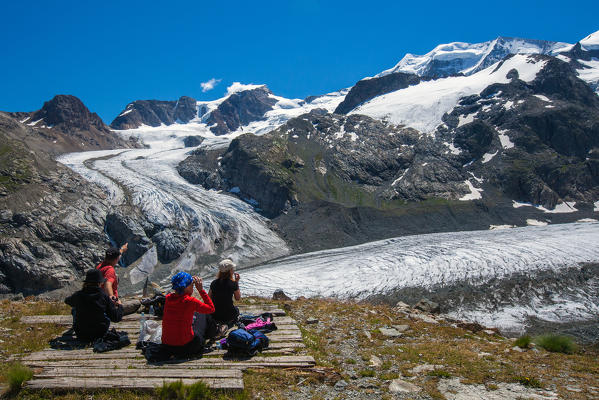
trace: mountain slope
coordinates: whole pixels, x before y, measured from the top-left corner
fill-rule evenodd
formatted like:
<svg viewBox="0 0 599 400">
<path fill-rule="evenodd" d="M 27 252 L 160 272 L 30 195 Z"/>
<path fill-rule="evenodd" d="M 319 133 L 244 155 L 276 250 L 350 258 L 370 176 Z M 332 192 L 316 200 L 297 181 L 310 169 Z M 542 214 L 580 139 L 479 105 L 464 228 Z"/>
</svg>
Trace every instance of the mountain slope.
<svg viewBox="0 0 599 400">
<path fill-rule="evenodd" d="M 37 134 L 33 128 L 17 122 L 6 114 L 0 112 L 0 187 L 0 294 L 21 292 L 26 295 L 39 293 L 63 287 L 79 280 L 84 271 L 99 262 L 104 248 L 109 243 L 104 233 L 104 220 L 109 205 L 103 193 L 76 173 L 56 162 L 47 153 L 30 148 L 27 138 Z"/>
<path fill-rule="evenodd" d="M 105 124 L 96 113 L 92 113 L 77 97 L 70 95 L 58 95 L 46 102 L 40 110 L 33 112 L 27 112 L 7 113 L 20 123 L 25 124 L 33 129 L 27 131 L 27 143 L 34 149 L 55 154 L 72 151 L 107 149 L 123 147 L 135 147 L 140 145 L 116 134 Z"/>
</svg>

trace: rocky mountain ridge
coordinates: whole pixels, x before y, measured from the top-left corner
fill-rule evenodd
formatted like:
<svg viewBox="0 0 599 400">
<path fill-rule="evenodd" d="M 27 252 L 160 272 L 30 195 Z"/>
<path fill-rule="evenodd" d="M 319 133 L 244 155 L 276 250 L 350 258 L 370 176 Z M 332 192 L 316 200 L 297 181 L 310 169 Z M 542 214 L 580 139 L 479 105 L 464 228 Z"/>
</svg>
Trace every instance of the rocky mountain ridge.
<svg viewBox="0 0 599 400">
<path fill-rule="evenodd" d="M 57 95 L 45 103 L 40 110 L 32 112 L 17 112 L 8 114 L 20 123 L 32 128 L 29 132 L 27 139 L 29 145 L 42 151 L 49 152 L 56 154 L 67 152 L 78 151 L 137 147 L 142 146 L 133 139 L 127 140 L 116 134 L 106 125 L 96 113 L 90 112 L 80 99 L 71 95 Z"/>
</svg>

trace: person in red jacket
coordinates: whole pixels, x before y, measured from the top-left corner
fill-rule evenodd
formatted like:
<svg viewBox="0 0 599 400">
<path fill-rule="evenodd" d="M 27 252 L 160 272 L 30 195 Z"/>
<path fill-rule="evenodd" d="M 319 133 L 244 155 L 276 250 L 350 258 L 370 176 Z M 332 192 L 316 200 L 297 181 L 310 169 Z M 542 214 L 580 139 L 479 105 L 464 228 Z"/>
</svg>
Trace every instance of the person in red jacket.
<svg viewBox="0 0 599 400">
<path fill-rule="evenodd" d="M 102 287 L 108 296 L 115 302 L 118 300 L 118 278 L 115 272 L 114 266 L 117 265 L 122 254 L 128 250 L 128 243 L 126 243 L 120 248 L 112 247 L 106 250 L 105 257 L 103 261 L 95 267 L 100 271 L 106 281 L 102 284 Z"/>
<path fill-rule="evenodd" d="M 202 353 L 204 345 L 205 316 L 215 311 L 213 303 L 203 287 L 202 279 L 184 272 L 178 272 L 171 280 L 173 289 L 176 293 L 171 293 L 166 296 L 162 323 L 162 344 L 167 346 L 170 353 L 181 356 Z M 203 302 L 192 296 L 194 285 L 202 298 Z"/>
</svg>

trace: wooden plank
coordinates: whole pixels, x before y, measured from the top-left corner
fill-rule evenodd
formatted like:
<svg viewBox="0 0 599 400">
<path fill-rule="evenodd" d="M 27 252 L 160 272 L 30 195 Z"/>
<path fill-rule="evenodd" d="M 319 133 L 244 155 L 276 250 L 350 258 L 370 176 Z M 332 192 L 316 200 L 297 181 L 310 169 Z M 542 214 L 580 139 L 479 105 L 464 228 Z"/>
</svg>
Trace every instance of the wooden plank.
<svg viewBox="0 0 599 400">
<path fill-rule="evenodd" d="M 62 325 L 72 325 L 72 315 L 33 315 L 31 316 L 25 316 L 21 317 L 20 322 L 24 324 L 31 324 L 50 323 Z M 123 317 L 122 321 L 127 322 L 132 322 L 139 321 L 140 317 L 140 314 L 131 314 Z M 156 317 L 146 316 L 146 319 L 152 319 L 159 320 Z"/>
<path fill-rule="evenodd" d="M 79 377 L 123 377 L 130 378 L 128 377 L 160 378 L 183 378 L 188 379 L 211 378 L 235 378 L 240 379 L 243 377 L 241 371 L 237 369 L 194 368 L 148 369 L 143 368 L 125 369 L 119 369 L 71 368 L 46 368 L 41 373 L 35 374 L 35 378 Z"/>
<path fill-rule="evenodd" d="M 55 357 L 64 357 L 81 356 L 85 356 L 91 358 L 102 358 L 119 357 L 119 358 L 127 356 L 133 357 L 137 355 L 142 356 L 141 351 L 131 345 L 124 348 L 104 353 L 94 353 L 92 349 L 88 348 L 71 350 L 64 350 L 50 349 L 28 354 L 21 357 L 14 357 L 14 359 L 33 360 L 46 360 L 58 359 Z M 305 348 L 305 344 L 302 342 L 274 342 L 270 344 L 268 349 L 274 352 L 278 350 L 299 349 Z M 207 356 L 218 354 L 224 354 L 223 350 L 217 351 L 216 350 L 205 354 Z"/>
<path fill-rule="evenodd" d="M 66 325 L 70 326 L 72 323 L 72 315 L 34 315 L 32 316 L 25 316 L 21 317 L 20 322 L 24 324 L 34 324 L 49 323 L 61 325 Z M 132 314 L 124 317 L 122 321 L 116 324 L 130 325 L 133 326 L 139 326 L 139 320 L 141 316 L 140 314 Z M 293 318 L 286 316 L 275 316 L 273 321 L 277 324 L 289 324 L 287 323 L 295 324 L 296 322 Z M 158 318 L 146 316 L 147 319 L 157 319 Z"/>
<path fill-rule="evenodd" d="M 266 334 L 269 338 L 274 337 L 286 335 L 301 335 L 301 331 L 299 329 L 295 329 L 279 329 L 275 331 L 267 333 Z M 139 334 L 139 328 L 124 328 L 115 327 L 118 331 L 122 331 L 127 332 L 131 340 L 132 335 L 137 340 Z"/>
<path fill-rule="evenodd" d="M 141 351 L 137 349 L 132 345 L 105 353 L 94 353 L 91 347 L 82 349 L 66 350 L 52 349 L 48 349 L 24 355 L 23 359 L 27 359 L 29 357 L 38 355 L 51 357 L 58 354 L 67 353 L 73 355 L 79 355 L 98 356 L 102 354 L 110 355 L 111 354 L 141 354 Z M 274 342 L 269 345 L 269 348 L 274 350 L 284 348 L 303 348 L 306 346 L 301 342 Z"/>
<path fill-rule="evenodd" d="M 84 354 L 74 354 L 68 351 L 58 351 L 53 353 L 33 354 L 23 357 L 22 360 L 35 361 L 41 361 L 46 360 L 50 361 L 67 360 L 91 360 L 89 361 L 104 359 L 134 359 L 138 358 L 143 359 L 145 358 L 139 349 L 134 352 L 119 352 L 113 351 L 105 353 L 94 353 L 90 351 Z M 285 347 L 287 348 L 267 349 L 262 351 L 261 354 L 271 354 L 288 353 L 296 351 L 298 347 Z M 216 350 L 203 354 L 204 357 L 221 356 L 225 355 L 228 352 L 225 350 Z"/>
<path fill-rule="evenodd" d="M 110 327 L 114 327 L 117 329 L 132 329 L 139 330 L 140 326 L 139 320 L 136 322 L 125 322 L 111 323 Z M 296 323 L 286 322 L 281 322 L 275 321 L 275 324 L 279 330 L 284 329 L 300 329 Z M 71 325 L 66 325 L 69 326 Z"/>
<path fill-rule="evenodd" d="M 114 388 L 121 389 L 131 389 L 150 390 L 162 386 L 164 382 L 173 382 L 181 380 L 186 385 L 190 385 L 199 381 L 194 379 L 158 378 L 132 378 L 120 380 L 115 379 L 95 378 L 82 378 L 60 377 L 59 378 L 41 379 L 35 379 L 26 383 L 25 387 L 34 390 L 44 389 L 57 390 L 74 390 L 97 389 L 110 389 Z M 236 378 L 225 378 L 221 379 L 213 378 L 203 378 L 199 380 L 205 383 L 211 388 L 218 389 L 243 390 L 243 380 Z"/>
<path fill-rule="evenodd" d="M 313 357 L 309 356 L 286 356 L 264 357 L 256 356 L 251 358 L 243 360 L 237 359 L 225 360 L 221 358 L 212 358 L 206 357 L 198 359 L 188 360 L 175 360 L 163 363 L 157 363 L 151 364 L 147 363 L 145 359 L 107 359 L 65 360 L 51 361 L 43 360 L 39 361 L 33 360 L 23 360 L 24 364 L 34 367 L 47 368 L 94 368 L 98 369 L 117 368 L 126 369 L 131 367 L 150 368 L 165 368 L 169 366 L 193 368 L 191 367 L 235 367 L 239 368 L 258 367 L 284 367 L 288 366 L 293 367 L 309 367 L 315 364 Z"/>
</svg>

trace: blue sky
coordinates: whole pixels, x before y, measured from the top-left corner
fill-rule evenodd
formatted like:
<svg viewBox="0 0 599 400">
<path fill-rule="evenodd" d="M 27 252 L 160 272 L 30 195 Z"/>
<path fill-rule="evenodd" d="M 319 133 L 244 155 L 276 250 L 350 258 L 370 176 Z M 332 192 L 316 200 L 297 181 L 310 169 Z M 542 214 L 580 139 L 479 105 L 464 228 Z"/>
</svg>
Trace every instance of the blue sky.
<svg viewBox="0 0 599 400">
<path fill-rule="evenodd" d="M 3 46 L 0 62 L 0 111 L 33 111 L 56 94 L 74 94 L 108 123 L 131 101 L 138 99 L 174 100 L 184 94 L 201 100 L 222 97 L 230 82 L 266 83 L 273 92 L 281 96 L 299 98 L 328 92 L 353 85 L 358 80 L 391 67 L 406 53 L 424 54 L 438 44 L 454 41 L 477 42 L 489 40 L 501 35 L 570 42 L 574 42 L 599 29 L 599 1 L 527 1 L 482 2 L 478 1 L 447 2 L 421 1 L 324 1 L 310 0 L 217 2 L 197 1 L 60 1 L 4 2 L 0 19 L 0 30 Z M 222 80 L 211 90 L 203 92 L 201 84 L 213 78 Z"/>
</svg>

